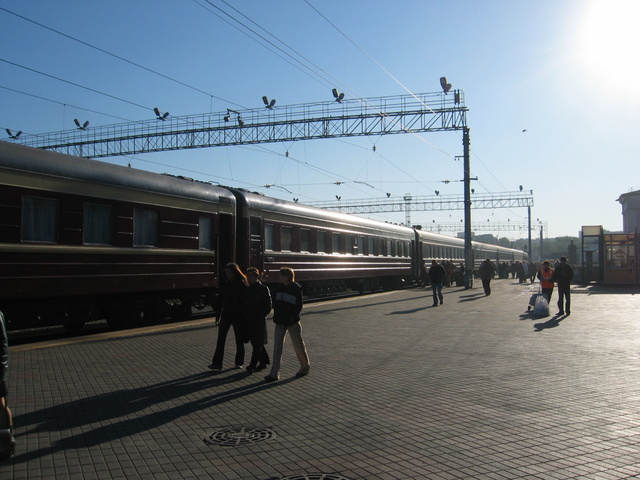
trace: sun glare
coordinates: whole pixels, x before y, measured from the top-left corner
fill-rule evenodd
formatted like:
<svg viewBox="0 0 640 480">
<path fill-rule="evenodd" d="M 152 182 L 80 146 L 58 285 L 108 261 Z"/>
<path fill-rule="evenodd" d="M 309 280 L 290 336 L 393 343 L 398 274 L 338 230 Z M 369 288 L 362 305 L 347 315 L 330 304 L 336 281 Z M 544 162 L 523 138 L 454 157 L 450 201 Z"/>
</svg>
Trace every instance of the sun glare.
<svg viewBox="0 0 640 480">
<path fill-rule="evenodd" d="M 599 78 L 603 87 L 613 88 L 625 85 L 633 85 L 637 88 L 640 71 L 640 29 L 638 25 L 640 18 L 640 0 L 594 0 L 589 3 L 582 25 L 579 43 L 580 47 L 580 57 L 588 71 Z"/>
</svg>

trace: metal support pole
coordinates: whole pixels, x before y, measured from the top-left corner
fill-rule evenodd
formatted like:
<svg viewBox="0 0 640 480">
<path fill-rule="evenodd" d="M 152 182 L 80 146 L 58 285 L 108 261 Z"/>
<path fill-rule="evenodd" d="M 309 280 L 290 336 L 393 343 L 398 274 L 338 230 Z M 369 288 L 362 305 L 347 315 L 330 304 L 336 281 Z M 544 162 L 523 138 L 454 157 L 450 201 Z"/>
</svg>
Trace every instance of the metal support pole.
<svg viewBox="0 0 640 480">
<path fill-rule="evenodd" d="M 544 259 L 543 254 L 543 228 L 541 224 L 540 227 L 540 261 L 541 263 Z"/>
<path fill-rule="evenodd" d="M 465 220 L 464 235 L 465 270 L 464 281 L 464 285 L 466 289 L 473 287 L 473 270 L 474 264 L 471 236 L 471 192 L 470 183 L 471 179 L 470 174 L 470 143 L 469 128 L 464 126 L 463 133 L 464 174 L 464 216 Z"/>
<path fill-rule="evenodd" d="M 405 225 L 410 227 L 411 225 L 411 205 L 412 197 L 410 193 L 406 193 L 404 197 L 405 205 Z"/>
<path fill-rule="evenodd" d="M 531 208 L 532 207 L 528 206 L 528 244 L 529 262 L 533 261 L 532 248 L 532 244 L 531 223 Z"/>
</svg>

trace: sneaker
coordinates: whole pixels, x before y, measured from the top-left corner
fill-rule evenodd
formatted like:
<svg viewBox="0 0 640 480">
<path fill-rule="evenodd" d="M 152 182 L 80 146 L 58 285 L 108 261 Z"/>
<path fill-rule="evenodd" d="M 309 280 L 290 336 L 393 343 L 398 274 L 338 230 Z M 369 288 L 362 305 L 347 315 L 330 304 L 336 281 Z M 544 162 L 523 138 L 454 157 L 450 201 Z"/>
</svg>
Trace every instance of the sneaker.
<svg viewBox="0 0 640 480">
<path fill-rule="evenodd" d="M 244 369 L 244 365 L 242 364 L 236 364 L 235 367 L 237 369 Z"/>
<path fill-rule="evenodd" d="M 0 432 L 0 461 L 5 461 L 9 459 L 14 455 L 15 451 L 16 442 L 11 429 L 2 429 Z"/>
<path fill-rule="evenodd" d="M 264 377 L 264 380 L 267 382 L 274 382 L 278 380 L 278 378 L 274 377 L 270 376 L 272 375 L 268 375 Z"/>
<path fill-rule="evenodd" d="M 249 365 L 246 369 L 247 374 L 248 376 L 252 375 L 252 374 L 256 369 L 254 367 L 250 366 Z"/>
<path fill-rule="evenodd" d="M 307 366 L 300 369 L 295 375 L 295 376 L 299 378 L 305 376 L 309 374 L 310 368 L 311 367 Z"/>
<path fill-rule="evenodd" d="M 215 371 L 220 371 L 222 370 L 222 366 L 218 364 L 213 364 L 213 363 L 209 365 L 208 368 Z"/>
<path fill-rule="evenodd" d="M 265 364 L 259 364 L 255 369 L 255 371 L 259 371 L 263 370 L 267 368 L 267 365 Z"/>
</svg>

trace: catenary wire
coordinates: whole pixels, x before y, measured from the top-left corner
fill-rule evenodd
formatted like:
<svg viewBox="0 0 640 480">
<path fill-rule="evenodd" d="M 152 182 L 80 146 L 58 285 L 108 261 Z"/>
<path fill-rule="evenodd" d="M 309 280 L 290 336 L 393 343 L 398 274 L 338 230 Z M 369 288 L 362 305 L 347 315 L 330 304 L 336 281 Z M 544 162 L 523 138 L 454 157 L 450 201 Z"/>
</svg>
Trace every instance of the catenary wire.
<svg viewBox="0 0 640 480">
<path fill-rule="evenodd" d="M 8 87 L 0 85 L 0 88 L 10 91 L 42 100 L 54 103 L 68 107 L 70 107 L 89 112 L 125 121 L 131 122 L 133 120 L 93 110 L 85 108 L 62 102 L 40 96 Z"/>
<path fill-rule="evenodd" d="M 123 102 L 140 108 L 146 110 L 152 110 L 152 107 L 145 106 L 110 94 L 108 94 L 92 88 L 84 86 L 56 76 L 42 72 L 32 68 L 12 62 L 8 60 L 0 58 L 0 62 L 3 62 L 19 68 L 20 68 L 54 79 L 98 94 Z"/>
<path fill-rule="evenodd" d="M 193 86 L 147 67 L 101 48 L 79 39 L 58 30 L 52 28 L 2 7 L 0 7 L 0 10 L 10 14 L 43 28 L 81 44 L 105 54 L 134 66 L 171 81 L 213 98 L 243 108 L 243 106 L 217 96 Z"/>
<path fill-rule="evenodd" d="M 344 86 L 345 85 L 327 72 L 290 46 L 272 34 L 231 5 L 224 0 L 222 0 L 223 3 L 265 32 L 297 55 L 329 77 Z M 208 0 L 204 0 L 209 4 L 242 26 L 246 29 L 276 48 L 295 61 L 319 76 L 324 80 L 327 80 L 325 76 L 318 73 L 276 45 L 272 42 L 226 12 L 213 4 Z M 403 126 L 402 127 L 405 131 L 413 135 L 420 140 L 443 153 L 451 158 L 455 158 L 456 157 L 440 148 L 411 131 Z M 389 160 L 385 159 L 389 163 L 402 171 L 410 178 L 414 178 L 413 177 Z M 369 108 L 375 111 L 378 110 L 365 102 L 366 101 L 361 98 L 356 100 L 365 104 Z M 210 12 L 220 18 L 222 18 L 214 12 Z M 193 0 L 198 4 L 197 0 Z M 346 88 L 350 91 L 353 90 Z"/>
</svg>

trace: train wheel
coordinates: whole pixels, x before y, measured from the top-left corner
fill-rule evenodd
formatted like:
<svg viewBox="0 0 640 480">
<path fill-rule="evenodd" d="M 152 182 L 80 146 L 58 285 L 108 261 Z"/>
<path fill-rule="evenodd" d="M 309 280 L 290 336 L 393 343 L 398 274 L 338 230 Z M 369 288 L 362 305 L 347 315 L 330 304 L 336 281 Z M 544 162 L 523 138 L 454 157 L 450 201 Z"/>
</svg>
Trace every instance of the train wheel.
<svg viewBox="0 0 640 480">
<path fill-rule="evenodd" d="M 72 316 L 67 316 L 66 320 L 62 324 L 67 331 L 74 332 L 80 331 L 84 326 L 86 322 L 83 318 L 76 317 Z"/>
<path fill-rule="evenodd" d="M 79 303 L 71 306 L 69 311 L 67 312 L 65 320 L 63 322 L 63 327 L 71 332 L 76 332 L 82 329 L 88 320 L 92 319 L 94 313 L 91 306 Z"/>
<path fill-rule="evenodd" d="M 172 307 L 171 312 L 171 319 L 174 321 L 186 320 L 192 315 L 191 306 L 186 304 L 176 305 L 176 306 Z"/>
<path fill-rule="evenodd" d="M 128 308 L 123 304 L 116 304 L 114 303 L 105 308 L 104 309 L 104 315 L 110 328 L 117 330 L 126 328 L 130 326 L 128 322 Z"/>
</svg>

